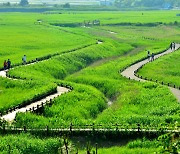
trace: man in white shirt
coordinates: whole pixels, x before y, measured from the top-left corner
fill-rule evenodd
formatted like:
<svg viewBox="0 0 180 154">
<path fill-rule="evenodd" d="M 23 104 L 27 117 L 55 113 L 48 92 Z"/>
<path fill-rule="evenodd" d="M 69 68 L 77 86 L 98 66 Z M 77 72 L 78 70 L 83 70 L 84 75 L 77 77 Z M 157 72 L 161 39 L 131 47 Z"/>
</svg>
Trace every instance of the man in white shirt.
<svg viewBox="0 0 180 154">
<path fill-rule="evenodd" d="M 25 54 L 22 58 L 23 64 L 26 64 L 26 61 L 27 59 Z"/>
</svg>

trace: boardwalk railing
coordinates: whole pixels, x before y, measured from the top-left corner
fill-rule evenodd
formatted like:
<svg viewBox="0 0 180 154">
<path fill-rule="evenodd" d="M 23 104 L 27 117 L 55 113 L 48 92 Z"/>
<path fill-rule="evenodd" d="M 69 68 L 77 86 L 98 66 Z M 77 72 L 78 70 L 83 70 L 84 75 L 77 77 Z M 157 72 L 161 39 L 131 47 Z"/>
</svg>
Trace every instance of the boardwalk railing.
<svg viewBox="0 0 180 154">
<path fill-rule="evenodd" d="M 126 126 L 118 124 L 106 125 L 98 124 L 80 125 L 75 125 L 71 124 L 68 126 L 61 126 L 58 128 L 51 128 L 48 126 L 47 126 L 43 128 L 29 128 L 25 126 L 23 127 L 19 127 L 4 125 L 0 126 L 0 132 L 2 133 L 13 132 L 18 133 L 22 132 L 39 133 L 39 132 L 44 133 L 51 133 L 49 134 L 58 133 L 72 133 L 76 134 L 83 133 L 124 133 L 134 133 L 132 134 L 145 133 L 155 134 L 164 133 L 170 133 L 168 132 L 175 133 L 180 133 L 180 129 L 179 128 L 171 127 L 162 127 L 164 126 L 158 127 L 148 126 L 146 127 L 139 124 L 130 126 Z"/>
<path fill-rule="evenodd" d="M 52 88 L 52 89 L 45 93 L 36 95 L 33 99 L 24 101 L 24 102 L 5 111 L 1 111 L 0 113 L 0 117 L 4 115 L 12 112 L 17 110 L 18 109 L 22 108 L 32 103 L 42 99 L 47 96 L 48 96 L 57 92 L 57 88 Z M 43 108 L 46 104 L 51 106 L 53 102 L 53 101 L 51 98 L 50 101 L 42 102 L 41 105 L 38 105 L 34 107 L 30 108 L 27 110 L 25 111 L 28 112 L 28 111 L 33 112 L 38 111 L 38 109 Z M 72 89 L 73 91 L 73 87 L 69 85 L 61 83 L 60 85 L 59 83 L 59 86 L 67 88 L 71 91 Z"/>
<path fill-rule="evenodd" d="M 134 75 L 139 78 L 142 79 L 149 81 L 153 81 L 160 84 L 165 85 L 169 87 L 175 88 L 179 90 L 180 90 L 180 86 L 172 83 L 167 83 L 163 81 L 158 81 L 157 79 L 147 78 L 149 77 L 144 77 L 138 74 L 139 70 L 143 68 L 146 64 L 143 65 L 135 71 L 134 70 Z M 180 47 L 176 49 L 176 51 L 180 49 Z M 159 57 L 155 59 L 161 58 Z M 149 61 L 148 63 L 150 63 Z"/>
</svg>

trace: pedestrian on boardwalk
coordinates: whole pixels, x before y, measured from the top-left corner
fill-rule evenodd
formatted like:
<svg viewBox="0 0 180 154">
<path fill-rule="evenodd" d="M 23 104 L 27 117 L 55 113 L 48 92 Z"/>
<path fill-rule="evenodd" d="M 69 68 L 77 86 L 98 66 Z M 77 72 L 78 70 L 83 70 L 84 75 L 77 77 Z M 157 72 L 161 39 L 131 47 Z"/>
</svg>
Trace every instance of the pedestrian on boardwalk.
<svg viewBox="0 0 180 154">
<path fill-rule="evenodd" d="M 151 55 L 149 50 L 147 53 L 148 61 L 150 61 Z"/>
<path fill-rule="evenodd" d="M 173 50 L 173 41 L 170 45 L 171 50 Z"/>
<path fill-rule="evenodd" d="M 22 58 L 22 61 L 25 66 L 26 62 L 27 59 L 25 54 Z"/>
<path fill-rule="evenodd" d="M 151 61 L 154 61 L 154 53 L 152 53 L 151 57 Z"/>
<path fill-rule="evenodd" d="M 176 49 L 176 45 L 173 41 L 173 45 L 174 51 Z"/>
<path fill-rule="evenodd" d="M 3 66 L 4 66 L 4 70 L 8 69 L 7 68 L 7 61 L 5 59 Z"/>
<path fill-rule="evenodd" d="M 11 62 L 10 59 L 8 59 L 7 63 L 7 67 L 9 70 L 11 66 Z"/>
</svg>

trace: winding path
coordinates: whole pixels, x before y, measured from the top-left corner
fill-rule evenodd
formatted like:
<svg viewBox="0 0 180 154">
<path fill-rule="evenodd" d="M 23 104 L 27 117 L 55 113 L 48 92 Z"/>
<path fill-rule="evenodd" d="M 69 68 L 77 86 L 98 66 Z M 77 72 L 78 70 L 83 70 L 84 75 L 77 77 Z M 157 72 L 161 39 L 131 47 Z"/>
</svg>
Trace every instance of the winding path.
<svg viewBox="0 0 180 154">
<path fill-rule="evenodd" d="M 144 60 L 139 62 L 127 68 L 122 72 L 121 71 L 121 75 L 127 78 L 132 79 L 138 81 L 145 82 L 146 80 L 139 78 L 136 76 L 135 77 L 135 72 L 139 69 L 144 65 L 150 62 L 148 61 L 150 60 L 146 59 Z M 162 53 L 155 55 L 154 59 L 156 60 L 158 58 L 165 55 L 172 53 L 174 51 L 179 49 L 180 48 L 180 44 L 176 44 L 176 46 L 175 50 L 171 50 L 170 48 L 165 51 Z M 180 90 L 179 90 L 175 88 L 169 87 L 169 88 L 173 94 L 174 94 L 178 101 L 179 103 L 180 101 Z"/>
<path fill-rule="evenodd" d="M 48 103 L 51 100 L 58 97 L 63 94 L 68 92 L 71 91 L 70 89 L 63 87 L 58 86 L 57 88 L 57 92 L 48 96 L 47 96 L 44 98 L 35 102 L 30 103 L 32 104 L 26 105 L 26 106 L 6 114 L 1 117 L 0 118 L 1 119 L 5 120 L 6 121 L 11 122 L 15 119 L 16 113 L 20 112 L 24 112 L 31 111 L 33 108 L 34 110 L 38 109 L 37 106 L 38 106 L 42 107 L 42 103 L 44 105 Z M 3 70 L 1 71 L 0 72 L 0 77 L 9 78 L 7 79 L 16 80 L 18 79 L 12 78 L 7 77 L 7 74 L 9 70 Z M 45 59 L 45 60 L 34 62 L 24 65 L 21 66 L 26 66 L 35 64 L 39 62 L 47 61 L 49 59 Z M 102 44 L 103 42 L 104 41 L 97 40 L 97 44 Z M 13 69 L 15 68 L 10 68 Z M 19 67 L 18 65 L 17 67 Z"/>
<path fill-rule="evenodd" d="M 58 86 L 57 87 L 57 92 L 48 96 L 46 96 L 46 97 L 35 102 L 30 103 L 32 104 L 26 105 L 26 106 L 6 114 L 1 117 L 0 118 L 1 119 L 5 120 L 6 121 L 11 122 L 15 119 L 16 113 L 21 112 L 25 112 L 38 109 L 37 105 L 38 106 L 42 107 L 42 104 L 45 105 L 51 100 L 60 96 L 61 95 L 70 91 L 70 89 L 64 87 Z M 0 72 L 0 77 L 8 78 L 9 79 L 14 80 L 18 80 L 16 79 L 7 77 L 7 72 L 10 70 L 3 70 L 1 71 Z M 26 65 L 24 66 L 36 64 L 38 62 L 34 62 Z"/>
</svg>

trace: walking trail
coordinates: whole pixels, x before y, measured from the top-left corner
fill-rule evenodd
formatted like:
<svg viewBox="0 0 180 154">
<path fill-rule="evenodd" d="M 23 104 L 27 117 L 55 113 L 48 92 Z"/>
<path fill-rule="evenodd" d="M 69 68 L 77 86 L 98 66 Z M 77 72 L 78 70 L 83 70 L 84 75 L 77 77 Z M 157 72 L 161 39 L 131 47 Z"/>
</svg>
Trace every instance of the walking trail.
<svg viewBox="0 0 180 154">
<path fill-rule="evenodd" d="M 16 110 L 9 113 L 0 117 L 0 119 L 2 119 L 6 121 L 11 122 L 15 119 L 16 113 L 21 112 L 26 112 L 33 109 L 33 107 L 35 111 L 37 108 L 37 106 L 41 106 L 43 102 L 44 105 L 51 100 L 61 95 L 70 91 L 70 89 L 63 87 L 58 86 L 57 88 L 57 92 L 46 97 L 38 101 L 34 102 L 32 102 L 32 104 L 26 106 L 19 109 L 16 109 Z M 9 79 L 14 80 L 18 80 L 16 79 L 7 77 L 7 74 L 9 70 L 8 69 L 6 70 L 0 71 L 0 77 L 8 78 Z M 47 61 L 47 59 L 46 58 L 45 60 L 34 62 L 24 65 L 26 66 L 36 64 L 38 62 Z M 104 41 L 97 40 L 97 44 L 102 44 L 103 42 Z M 15 68 L 10 68 L 13 69 Z"/>
<path fill-rule="evenodd" d="M 57 92 L 46 97 L 38 101 L 34 102 L 31 103 L 31 104 L 11 112 L 1 117 L 0 118 L 5 120 L 9 122 L 11 122 L 15 119 L 16 113 L 21 112 L 26 112 L 33 109 L 32 108 L 38 109 L 37 108 L 37 106 L 39 106 L 43 103 L 45 104 L 52 99 L 53 99 L 61 95 L 70 91 L 70 89 L 63 87 L 58 86 L 57 88 Z M 135 71 L 139 69 L 142 66 L 148 63 L 149 62 L 148 59 L 146 59 L 133 65 L 124 70 L 121 74 L 125 77 L 139 81 L 145 82 L 143 81 L 146 81 L 135 76 Z M 173 94 L 175 95 L 179 102 L 180 102 L 180 90 L 170 87 L 169 87 Z M 155 54 L 155 59 L 156 59 L 164 55 L 171 53 L 172 51 L 173 50 L 169 49 L 164 52 L 160 54 L 156 55 Z M 7 72 L 10 70 L 2 70 L 4 71 L 0 71 L 0 76 L 5 78 L 9 78 L 7 76 Z M 178 50 L 176 49 L 180 48 L 180 44 L 176 44 L 176 46 L 175 50 Z M 36 63 L 35 61 L 34 63 L 26 64 L 28 65 L 32 65 Z M 100 44 L 103 42 L 99 41 L 98 40 L 98 44 Z M 10 78 L 9 79 L 15 80 L 17 79 Z M 111 105 L 111 103 L 107 103 L 110 105 Z"/>
<path fill-rule="evenodd" d="M 150 61 L 147 59 L 144 60 L 139 62 L 125 69 L 121 74 L 123 76 L 130 79 L 138 81 L 144 82 L 147 80 L 144 80 L 135 76 L 135 72 L 144 65 L 148 63 Z M 171 50 L 170 48 L 165 51 L 165 52 L 155 55 L 154 59 L 156 60 L 158 58 L 165 55 L 172 53 L 174 51 L 179 49 L 180 48 L 180 44 L 176 44 L 175 49 L 176 50 Z M 174 94 L 178 101 L 179 103 L 180 101 L 180 90 L 179 90 L 175 88 L 169 87 L 169 88 L 173 94 Z"/>
<path fill-rule="evenodd" d="M 26 112 L 33 109 L 33 107 L 36 111 L 37 107 L 37 106 L 41 106 L 43 102 L 44 105 L 50 101 L 51 100 L 58 97 L 59 96 L 70 91 L 70 89 L 64 87 L 58 86 L 57 88 L 57 92 L 48 96 L 47 96 L 44 98 L 38 101 L 34 102 L 31 103 L 31 104 L 11 112 L 6 114 L 7 115 L 4 115 L 1 117 L 0 118 L 6 121 L 11 122 L 15 119 L 16 113 L 21 112 Z M 0 77 L 8 78 L 12 80 L 18 80 L 16 79 L 15 79 L 7 77 L 7 72 L 10 70 L 2 70 L 4 71 L 0 71 Z M 34 62 L 34 63 L 27 64 L 26 66 L 28 65 L 32 65 L 38 62 Z"/>
</svg>

